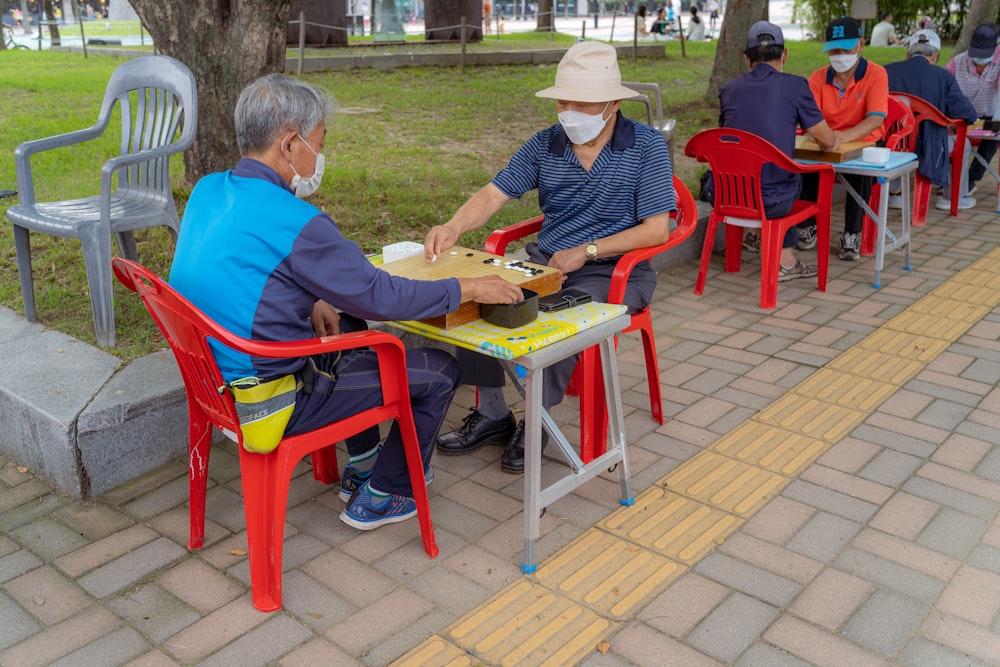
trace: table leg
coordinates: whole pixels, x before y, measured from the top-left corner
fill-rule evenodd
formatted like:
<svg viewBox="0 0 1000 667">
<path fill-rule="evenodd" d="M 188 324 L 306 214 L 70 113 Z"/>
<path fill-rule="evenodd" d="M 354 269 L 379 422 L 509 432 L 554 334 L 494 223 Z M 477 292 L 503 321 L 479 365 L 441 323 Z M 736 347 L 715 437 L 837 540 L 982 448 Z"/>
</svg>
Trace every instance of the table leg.
<svg viewBox="0 0 1000 667">
<path fill-rule="evenodd" d="M 980 164 L 982 164 L 986 170 L 997 182 L 1000 187 L 1000 176 L 993 168 L 990 163 L 985 160 L 978 152 L 978 150 L 976 150 L 972 153 L 975 160 L 978 160 Z M 998 189 L 998 197 L 997 212 L 1000 213 L 1000 189 Z"/>
<path fill-rule="evenodd" d="M 523 573 L 532 575 L 537 569 L 534 550 L 536 541 L 540 534 L 541 457 L 542 405 L 542 371 L 530 371 L 525 379 L 525 440 L 524 463 L 524 562 L 521 567 Z"/>
<path fill-rule="evenodd" d="M 888 222 L 888 207 L 889 185 L 887 181 L 884 177 L 879 177 L 878 182 L 880 186 L 879 212 L 875 220 L 878 231 L 878 235 L 876 240 L 875 263 L 875 278 L 873 286 L 877 290 L 880 286 L 880 274 L 884 265 L 885 247 L 885 239 Z"/>
<path fill-rule="evenodd" d="M 608 414 L 608 427 L 611 447 L 618 450 L 620 454 L 620 460 L 618 470 L 621 493 L 621 505 L 626 506 L 633 505 L 635 500 L 630 489 L 629 467 L 626 450 L 626 440 L 619 378 L 614 346 L 614 338 L 603 341 L 600 345 Z"/>
<path fill-rule="evenodd" d="M 909 174 L 903 176 L 902 181 L 902 198 L 903 203 L 902 214 L 902 239 L 905 240 L 904 255 L 904 270 L 908 271 L 911 270 L 911 263 L 910 259 L 911 249 L 911 243 L 912 201 L 910 193 L 910 183 Z"/>
<path fill-rule="evenodd" d="M 884 262 L 885 246 L 885 237 L 890 234 L 887 221 L 888 199 L 888 180 L 884 177 L 877 177 L 880 187 L 879 214 L 872 210 L 867 201 L 862 198 L 846 179 L 843 174 L 837 173 L 837 178 L 844 186 L 846 194 L 854 199 L 862 209 L 873 221 L 877 230 L 875 257 L 876 262 L 874 287 L 879 289 L 880 272 Z"/>
</svg>

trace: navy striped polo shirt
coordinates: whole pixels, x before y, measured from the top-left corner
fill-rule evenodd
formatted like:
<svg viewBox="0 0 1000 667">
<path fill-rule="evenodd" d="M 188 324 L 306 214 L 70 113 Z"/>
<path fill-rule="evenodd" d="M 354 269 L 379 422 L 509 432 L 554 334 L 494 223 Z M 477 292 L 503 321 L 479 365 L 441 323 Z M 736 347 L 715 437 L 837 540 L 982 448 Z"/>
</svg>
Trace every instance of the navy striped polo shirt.
<svg viewBox="0 0 1000 667">
<path fill-rule="evenodd" d="M 575 156 L 565 133 L 558 124 L 536 134 L 519 149 L 510 162 L 492 181 L 509 198 L 519 198 L 528 191 L 537 189 L 544 222 L 538 237 L 538 246 L 548 254 L 612 235 L 634 226 L 647 217 L 675 210 L 676 206 L 669 153 L 664 138 L 657 130 L 626 118 L 619 111 L 612 140 L 604 147 L 588 173 Z"/>
</svg>

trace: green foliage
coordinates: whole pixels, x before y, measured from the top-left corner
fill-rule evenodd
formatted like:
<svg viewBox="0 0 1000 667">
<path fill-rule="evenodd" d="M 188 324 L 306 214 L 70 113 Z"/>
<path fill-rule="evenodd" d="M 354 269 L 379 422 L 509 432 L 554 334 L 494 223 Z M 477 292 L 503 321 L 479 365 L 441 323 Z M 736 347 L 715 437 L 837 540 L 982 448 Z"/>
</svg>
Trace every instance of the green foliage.
<svg viewBox="0 0 1000 667">
<path fill-rule="evenodd" d="M 944 41 L 953 41 L 958 37 L 971 4 L 970 0 L 958 0 L 952 1 L 934 0 L 930 3 L 926 0 L 878 0 L 878 15 L 886 11 L 891 12 L 894 18 L 893 22 L 899 35 L 904 36 L 911 34 L 916 30 L 918 21 L 926 15 L 932 19 L 935 29 Z M 842 16 L 850 16 L 851 0 L 793 0 L 793 19 L 806 26 L 807 31 L 818 39 L 822 39 L 825 28 L 831 21 Z M 869 35 L 871 29 L 881 18 L 866 21 L 866 30 Z"/>
</svg>

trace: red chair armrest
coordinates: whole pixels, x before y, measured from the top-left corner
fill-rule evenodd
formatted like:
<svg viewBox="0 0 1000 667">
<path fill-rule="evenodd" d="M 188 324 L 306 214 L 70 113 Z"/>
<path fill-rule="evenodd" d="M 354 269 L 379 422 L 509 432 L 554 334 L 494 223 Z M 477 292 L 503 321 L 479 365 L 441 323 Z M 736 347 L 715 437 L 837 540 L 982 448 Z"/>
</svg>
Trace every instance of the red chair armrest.
<svg viewBox="0 0 1000 667">
<path fill-rule="evenodd" d="M 509 243 L 515 240 L 537 233 L 541 228 L 544 217 L 542 214 L 495 231 L 488 236 L 484 247 L 485 251 L 492 254 L 501 255 L 505 254 L 506 248 Z"/>
<path fill-rule="evenodd" d="M 632 270 L 641 262 L 649 259 L 678 245 L 689 238 L 697 226 L 696 218 L 693 224 L 681 224 L 671 231 L 668 240 L 662 244 L 633 250 L 623 254 L 616 264 L 612 276 L 608 299 L 609 303 L 618 304 L 623 302 L 625 290 Z"/>
<path fill-rule="evenodd" d="M 610 284 L 608 302 L 614 304 L 623 303 L 624 295 L 631 272 L 638 263 L 647 260 L 680 244 L 688 239 L 696 229 L 698 222 L 697 206 L 693 196 L 681 180 L 675 174 L 673 180 L 677 209 L 671 213 L 671 218 L 677 222 L 677 226 L 672 230 L 664 243 L 650 247 L 634 249 L 622 255 L 616 264 Z"/>
<path fill-rule="evenodd" d="M 280 342 L 266 342 L 249 340 L 234 336 L 230 340 L 220 339 L 220 342 L 252 356 L 271 358 L 293 358 L 366 347 L 378 348 L 388 345 L 404 349 L 402 342 L 391 334 L 381 331 L 368 330 L 294 341 Z"/>
</svg>

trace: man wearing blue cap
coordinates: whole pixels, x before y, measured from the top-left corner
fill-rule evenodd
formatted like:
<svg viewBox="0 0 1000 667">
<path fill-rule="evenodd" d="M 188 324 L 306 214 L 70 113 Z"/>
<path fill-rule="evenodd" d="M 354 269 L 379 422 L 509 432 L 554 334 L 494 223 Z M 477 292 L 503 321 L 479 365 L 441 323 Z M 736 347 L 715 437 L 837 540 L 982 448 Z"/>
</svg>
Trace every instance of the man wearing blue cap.
<svg viewBox="0 0 1000 667">
<path fill-rule="evenodd" d="M 954 76 L 944 68 L 936 66 L 941 46 L 940 38 L 934 31 L 925 29 L 916 32 L 909 39 L 907 59 L 886 65 L 891 91 L 912 94 L 928 102 L 950 118 L 964 119 L 971 124 L 977 120 L 977 114 L 971 103 L 961 90 Z M 917 145 L 919 163 L 918 170 L 934 183 L 945 188 L 948 195 L 939 196 L 935 207 L 939 209 L 950 210 L 951 161 L 949 155 L 953 149 L 964 151 L 963 156 L 966 160 L 970 149 L 968 140 L 963 148 L 954 149 L 954 135 L 949 135 L 948 128 L 930 123 L 920 123 Z M 975 199 L 964 194 L 968 191 L 967 172 L 963 170 L 960 188 L 961 197 L 958 208 L 963 209 L 972 208 L 976 203 Z"/>
<path fill-rule="evenodd" d="M 824 119 L 804 78 L 782 72 L 787 55 L 780 27 L 766 21 L 758 21 L 748 31 L 744 58 L 750 71 L 727 83 L 720 90 L 720 126 L 744 130 L 764 138 L 789 156 L 793 157 L 797 127 L 802 126 L 824 149 L 833 150 L 838 146 L 835 134 Z M 788 215 L 799 196 L 800 176 L 767 164 L 762 174 L 761 190 L 766 214 L 769 219 Z M 818 268 L 814 265 L 806 265 L 794 256 L 793 248 L 810 249 L 816 245 L 815 227 L 809 228 L 800 236 L 797 227 L 792 227 L 785 235 L 780 262 L 779 281 L 817 276 Z M 760 252 L 760 234 L 748 232 L 743 247 Z M 819 251 L 829 252 L 828 248 Z"/>
<path fill-rule="evenodd" d="M 826 30 L 823 50 L 828 56 L 831 65 L 815 71 L 809 78 L 809 85 L 826 121 L 834 130 L 840 143 L 863 141 L 879 142 L 883 137 L 883 126 L 888 110 L 888 77 L 884 68 L 861 57 L 864 46 L 861 24 L 853 18 L 840 18 L 830 23 Z M 864 211 L 853 197 L 847 197 L 845 204 L 845 224 L 838 256 L 841 260 L 854 261 L 860 258 L 860 237 Z M 872 177 L 844 175 L 845 179 L 866 202 L 871 195 Z M 804 179 L 803 198 L 815 199 L 819 187 L 816 179 Z"/>
</svg>

